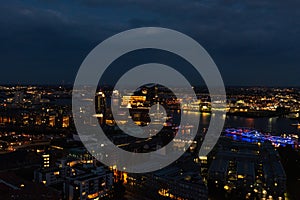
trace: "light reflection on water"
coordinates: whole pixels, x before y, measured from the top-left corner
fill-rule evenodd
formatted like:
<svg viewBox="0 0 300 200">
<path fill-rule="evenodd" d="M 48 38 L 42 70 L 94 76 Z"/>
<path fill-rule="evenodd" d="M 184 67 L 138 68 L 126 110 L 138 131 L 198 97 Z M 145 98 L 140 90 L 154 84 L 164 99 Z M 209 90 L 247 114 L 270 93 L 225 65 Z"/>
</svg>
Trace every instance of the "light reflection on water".
<svg viewBox="0 0 300 200">
<path fill-rule="evenodd" d="M 256 129 L 263 132 L 270 132 L 274 134 L 275 135 L 279 135 L 283 133 L 292 133 L 300 135 L 300 130 L 297 126 L 293 126 L 290 124 L 295 124 L 298 122 L 296 120 L 292 120 L 288 118 L 280 117 L 275 117 L 267 118 L 269 117 L 257 118 L 251 118 L 236 116 L 226 116 L 225 127 L 225 128 L 230 127 L 247 127 Z M 200 117 L 200 121 L 199 128 L 208 128 L 210 120 L 211 114 L 207 113 L 191 112 L 183 112 L 184 116 L 185 115 L 192 120 L 195 116 L 199 116 Z"/>
</svg>

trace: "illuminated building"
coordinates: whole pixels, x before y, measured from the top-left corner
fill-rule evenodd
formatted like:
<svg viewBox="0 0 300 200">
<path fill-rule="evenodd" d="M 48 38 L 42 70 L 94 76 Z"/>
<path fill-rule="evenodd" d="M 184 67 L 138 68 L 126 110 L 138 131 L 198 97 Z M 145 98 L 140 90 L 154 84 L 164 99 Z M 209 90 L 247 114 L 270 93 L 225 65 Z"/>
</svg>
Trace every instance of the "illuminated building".
<svg viewBox="0 0 300 200">
<path fill-rule="evenodd" d="M 49 126 L 54 127 L 55 125 L 55 118 L 57 118 L 53 115 L 51 116 L 49 116 Z"/>
<path fill-rule="evenodd" d="M 44 154 L 42 155 L 43 161 L 43 168 L 49 168 L 50 166 L 50 154 Z"/>
<path fill-rule="evenodd" d="M 92 165 L 96 164 L 95 163 L 95 158 L 84 148 L 71 148 L 73 149 L 69 149 L 69 152 L 68 157 L 78 161 L 83 164 Z"/>
<path fill-rule="evenodd" d="M 37 182 L 42 183 L 47 186 L 53 185 L 59 183 L 63 181 L 62 177 L 61 179 L 59 168 L 56 167 L 54 168 L 39 169 L 34 171 L 34 181 Z"/>
<path fill-rule="evenodd" d="M 35 182 L 42 183 L 47 186 L 56 188 L 59 186 L 63 195 L 64 199 L 78 199 L 82 200 L 91 199 L 101 199 L 102 197 L 106 197 L 111 193 L 113 181 L 113 173 L 104 167 L 102 166 L 96 166 L 93 157 L 81 148 L 74 148 L 69 150 L 69 154 L 65 159 L 61 159 L 57 161 L 55 167 L 50 167 L 38 169 L 34 171 L 34 178 Z M 42 158 L 48 158 L 48 154 L 44 154 Z"/>
<path fill-rule="evenodd" d="M 69 127 L 70 123 L 70 117 L 68 116 L 63 116 L 62 123 L 62 127 L 65 128 Z"/>
<path fill-rule="evenodd" d="M 4 124 L 2 125 L 7 124 L 8 124 L 15 121 L 15 120 L 13 117 L 9 116 L 5 115 L 7 116 L 0 116 L 0 124 Z"/>
<path fill-rule="evenodd" d="M 102 92 L 98 92 L 95 97 L 95 106 L 96 112 L 97 114 L 101 114 L 101 119 L 100 123 L 103 124 L 105 122 L 106 116 L 106 105 L 107 107 L 106 102 L 107 104 L 105 94 Z"/>
<path fill-rule="evenodd" d="M 200 165 L 201 169 L 200 167 L 201 172 L 201 176 L 203 176 L 204 181 L 206 181 L 205 177 L 207 177 L 208 169 L 208 160 L 207 156 L 201 156 L 199 157 L 200 163 Z"/>
<path fill-rule="evenodd" d="M 124 107 L 128 108 L 137 107 L 143 107 L 146 100 L 146 96 L 124 96 L 123 95 L 122 100 L 121 106 Z"/>
<path fill-rule="evenodd" d="M 235 141 L 225 137 L 221 137 L 215 148 L 209 156 L 210 162 L 208 173 L 208 185 L 212 192 L 216 189 L 220 191 L 224 190 L 227 195 L 231 195 L 234 194 L 239 196 L 239 198 L 246 198 L 250 197 L 262 198 L 267 196 L 265 195 L 270 195 L 276 198 L 283 197 L 286 190 L 286 175 L 282 166 L 279 160 L 279 156 L 270 142 L 267 142 L 254 144 L 246 142 Z"/>
<path fill-rule="evenodd" d="M 219 186 L 220 183 L 224 185 L 226 181 L 227 172 L 229 164 L 229 161 L 221 158 L 213 160 L 213 161 L 210 166 L 209 169 L 208 175 L 209 181 L 215 182 L 216 183 L 216 187 L 220 187 Z"/>
<path fill-rule="evenodd" d="M 194 166 L 192 162 L 186 159 L 177 162 L 177 163 L 155 172 L 144 174 L 128 174 L 126 178 L 127 183 L 126 185 L 128 189 L 134 193 L 138 193 L 149 198 L 154 199 L 178 199 L 201 200 L 208 199 L 206 185 L 203 183 L 202 178 L 198 172 L 198 165 Z M 196 168 L 194 169 L 189 168 L 193 166 Z M 184 169 L 187 167 L 188 169 Z"/>
<path fill-rule="evenodd" d="M 65 181 L 64 182 L 64 189 L 65 199 L 71 200 L 76 199 L 84 200 L 91 199 L 99 199 L 109 195 L 113 182 L 113 176 L 111 172 L 102 167 L 99 167 L 92 169 L 89 171 L 82 171 L 80 174 L 72 176 L 67 176 Z"/>
</svg>

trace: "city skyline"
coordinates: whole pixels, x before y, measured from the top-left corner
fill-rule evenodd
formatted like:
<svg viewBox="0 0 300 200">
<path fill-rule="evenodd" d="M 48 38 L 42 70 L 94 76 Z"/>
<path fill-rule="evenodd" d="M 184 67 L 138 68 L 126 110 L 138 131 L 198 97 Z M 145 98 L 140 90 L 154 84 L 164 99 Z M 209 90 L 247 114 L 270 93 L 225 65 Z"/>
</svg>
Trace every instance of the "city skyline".
<svg viewBox="0 0 300 200">
<path fill-rule="evenodd" d="M 0 138 L 1 166 L 0 180 L 6 181 L 0 192 L 4 199 L 12 199 L 16 195 L 33 199 L 34 187 L 39 187 L 52 199 L 131 199 L 159 199 L 165 197 L 169 199 L 235 199 L 252 198 L 263 199 L 297 199 L 299 182 L 299 166 L 300 100 L 300 88 L 228 88 L 228 100 L 226 108 L 225 125 L 218 142 L 207 156 L 199 156 L 199 151 L 202 145 L 203 137 L 207 137 L 213 110 L 207 90 L 195 88 L 198 100 L 194 102 L 188 96 L 181 98 L 173 96 L 171 91 L 159 85 L 149 84 L 139 89 L 131 96 L 127 90 L 111 91 L 111 88 L 100 88 L 95 95 L 95 115 L 83 119 L 88 126 L 102 128 L 109 140 L 90 140 L 88 145 L 94 149 L 90 150 L 79 140 L 85 137 L 76 130 L 71 109 L 71 100 L 72 88 L 60 86 L 0 86 Z M 155 157 L 162 159 L 174 151 L 184 153 L 181 157 L 170 165 L 162 169 L 148 173 L 129 173 L 127 165 L 122 167 L 122 157 L 113 152 L 105 153 L 110 141 L 119 148 L 128 152 L 141 153 L 160 151 Z M 157 125 L 161 122 L 159 118 L 164 115 L 160 108 L 153 113 L 149 112 L 155 103 L 164 107 L 167 115 L 161 131 L 156 134 L 157 126 L 152 126 L 149 138 L 132 137 L 126 132 L 138 130 L 130 125 L 129 117 L 138 126 L 148 125 L 152 122 Z M 198 130 L 194 131 L 194 126 L 190 123 L 195 117 L 200 119 Z M 153 167 L 154 163 L 144 159 L 140 166 L 145 167 L 149 164 Z M 178 120 L 180 116 L 188 118 L 188 124 Z M 117 111 L 116 115 L 112 113 L 111 103 L 116 106 Z M 95 131 L 87 131 L 89 137 L 94 139 Z M 113 164 L 105 164 L 103 159 L 112 159 Z M 125 130 L 118 128 L 118 124 L 128 125 Z M 85 113 L 89 108 L 81 107 L 81 113 Z M 130 112 L 130 117 L 123 113 L 127 108 Z M 172 146 L 164 147 L 172 138 Z M 192 133 L 197 133 L 194 139 L 189 139 Z M 95 154 L 96 147 L 101 148 L 100 152 Z M 8 187 L 12 189 L 8 192 L 2 189 Z M 89 102 L 93 100 L 85 97 L 84 101 Z"/>
<path fill-rule="evenodd" d="M 298 200 L 300 195 L 300 102 L 300 61 L 298 53 L 300 49 L 300 0 L 279 1 L 255 0 L 236 1 L 230 0 L 167 0 L 163 1 L 141 0 L 11 0 L 0 4 L 0 58 L 2 67 L 0 80 L 0 199 L 112 200 L 203 200 L 235 199 Z"/>
</svg>

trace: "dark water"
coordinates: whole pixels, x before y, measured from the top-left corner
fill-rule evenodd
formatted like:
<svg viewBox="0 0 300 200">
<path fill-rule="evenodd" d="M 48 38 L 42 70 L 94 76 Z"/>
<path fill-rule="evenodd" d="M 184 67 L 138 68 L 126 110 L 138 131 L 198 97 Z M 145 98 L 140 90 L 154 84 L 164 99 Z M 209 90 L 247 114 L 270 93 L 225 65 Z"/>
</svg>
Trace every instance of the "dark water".
<svg viewBox="0 0 300 200">
<path fill-rule="evenodd" d="M 290 133 L 299 134 L 300 130 L 297 126 L 293 126 L 290 124 L 294 124 L 298 122 L 297 121 L 289 119 L 289 118 L 278 117 L 266 118 L 249 118 L 233 116 L 227 116 L 226 119 L 225 126 L 228 127 L 247 127 L 254 128 L 263 132 L 270 132 L 279 135 L 283 133 Z"/>
<path fill-rule="evenodd" d="M 293 126 L 290 124 L 296 124 L 297 122 L 296 120 L 292 120 L 288 118 L 281 117 L 263 118 L 251 118 L 235 116 L 224 116 L 225 118 L 225 128 L 230 127 L 234 128 L 241 127 L 247 127 L 256 129 L 263 132 L 269 132 L 273 134 L 274 135 L 279 135 L 285 133 L 291 133 L 300 135 L 300 130 L 297 126 Z M 207 128 L 209 125 L 211 114 L 207 113 L 185 112 L 184 114 L 191 118 L 198 116 L 200 117 L 200 128 Z"/>
</svg>

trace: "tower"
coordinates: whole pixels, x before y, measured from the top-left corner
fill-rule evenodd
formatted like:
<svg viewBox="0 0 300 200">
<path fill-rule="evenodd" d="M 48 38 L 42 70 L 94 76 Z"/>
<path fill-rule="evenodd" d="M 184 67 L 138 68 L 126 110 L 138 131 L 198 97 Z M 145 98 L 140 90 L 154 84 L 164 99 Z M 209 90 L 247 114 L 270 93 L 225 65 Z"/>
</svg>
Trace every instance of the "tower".
<svg viewBox="0 0 300 200">
<path fill-rule="evenodd" d="M 98 92 L 97 94 L 96 92 L 95 101 L 95 106 L 96 114 L 99 114 L 100 118 L 99 121 L 100 119 L 100 124 L 103 124 L 105 122 L 106 116 L 106 98 L 104 93 L 102 92 Z"/>
</svg>

